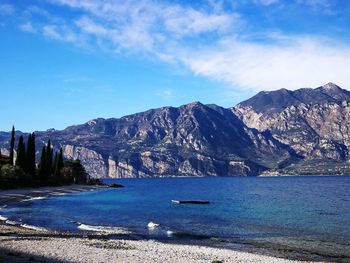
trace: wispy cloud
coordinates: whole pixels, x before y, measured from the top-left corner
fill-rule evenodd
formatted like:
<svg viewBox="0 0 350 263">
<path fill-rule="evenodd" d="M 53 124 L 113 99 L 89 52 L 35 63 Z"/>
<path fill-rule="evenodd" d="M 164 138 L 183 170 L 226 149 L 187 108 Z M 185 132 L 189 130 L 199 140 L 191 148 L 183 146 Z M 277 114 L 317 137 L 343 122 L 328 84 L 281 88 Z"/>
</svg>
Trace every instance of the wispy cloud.
<svg viewBox="0 0 350 263">
<path fill-rule="evenodd" d="M 260 4 L 267 6 L 281 2 L 278 0 L 254 0 L 255 3 Z"/>
<path fill-rule="evenodd" d="M 9 4 L 0 4 L 0 15 L 10 15 L 14 14 L 16 10 L 14 6 Z"/>
<path fill-rule="evenodd" d="M 83 76 L 60 76 L 60 78 L 61 78 L 63 82 L 68 83 L 85 82 L 89 81 L 91 80 L 87 77 Z"/>
<path fill-rule="evenodd" d="M 74 14 L 67 18 L 53 16 L 44 10 L 32 8 L 28 11 L 33 17 L 36 13 L 46 17 L 46 21 L 34 25 L 29 21 L 23 25 L 22 30 L 29 31 L 34 27 L 46 37 L 51 39 L 68 42 L 79 46 L 86 45 L 116 53 L 123 53 L 127 52 L 142 53 L 156 57 L 166 63 L 175 63 L 191 70 L 194 74 L 229 83 L 234 89 L 267 90 L 279 88 L 297 88 L 307 86 L 316 86 L 326 82 L 332 81 L 350 88 L 350 81 L 347 70 L 350 66 L 350 48 L 346 45 L 316 36 L 288 35 L 281 33 L 261 32 L 265 41 L 259 43 L 244 32 L 247 23 L 241 15 L 231 9 L 223 9 L 221 1 L 209 1 L 209 6 L 198 8 L 188 5 L 181 5 L 149 0 L 138 1 L 134 0 L 125 1 L 61 0 L 46 0 L 53 4 L 75 10 Z M 330 8 L 329 1 L 325 0 L 294 0 L 298 4 Z M 251 0 L 256 3 L 268 6 L 281 3 L 277 0 Z M 157 96 L 169 97 L 173 95 L 170 89 L 160 92 Z"/>
<path fill-rule="evenodd" d="M 260 89 L 269 90 L 283 88 L 293 89 L 303 87 L 314 87 L 332 81 L 337 83 L 346 87 L 350 87 L 350 81 L 348 77 L 348 69 L 350 66 L 350 48 L 347 46 L 339 46 L 339 44 L 318 38 L 294 37 L 287 40 L 277 40 L 272 44 L 263 44 L 244 42 L 237 40 L 226 39 L 216 46 L 201 50 L 192 50 L 188 51 L 192 56 L 181 56 L 183 63 L 187 65 L 196 74 L 205 76 L 231 83 L 232 85 L 247 89 L 262 90 Z"/>
<path fill-rule="evenodd" d="M 24 23 L 19 26 L 20 30 L 31 33 L 36 33 L 37 31 L 33 26 L 31 22 L 27 22 L 25 23 Z"/>
<path fill-rule="evenodd" d="M 162 98 L 164 100 L 169 100 L 173 98 L 174 98 L 175 94 L 175 91 L 172 89 L 167 88 L 165 89 L 164 89 L 156 91 L 155 95 L 158 97 Z"/>
</svg>

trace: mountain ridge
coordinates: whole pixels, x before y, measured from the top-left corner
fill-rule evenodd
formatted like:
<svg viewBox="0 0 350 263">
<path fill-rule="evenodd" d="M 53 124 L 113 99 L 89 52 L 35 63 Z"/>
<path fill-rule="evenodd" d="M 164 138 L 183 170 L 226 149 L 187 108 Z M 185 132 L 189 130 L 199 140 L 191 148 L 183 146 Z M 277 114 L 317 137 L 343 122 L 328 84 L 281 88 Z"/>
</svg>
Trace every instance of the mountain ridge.
<svg viewBox="0 0 350 263">
<path fill-rule="evenodd" d="M 289 168 L 314 160 L 333 161 L 343 167 L 330 172 L 336 174 L 347 172 L 348 167 L 346 164 L 349 158 L 350 137 L 347 128 L 342 127 L 350 122 L 350 92 L 339 87 L 332 83 L 313 89 L 302 89 L 291 91 L 285 89 L 269 92 L 261 92 L 249 99 L 231 108 L 224 108 L 214 104 L 205 105 L 199 102 L 194 102 L 177 107 L 169 106 L 129 115 L 119 118 L 97 118 L 80 125 L 73 125 L 61 130 L 51 129 L 37 133 L 37 147 L 41 147 L 50 137 L 55 148 L 63 147 L 65 157 L 69 159 L 79 158 L 90 174 L 94 177 L 143 177 L 189 175 L 194 176 L 210 175 L 215 176 L 254 175 L 274 173 L 278 174 L 299 172 Z M 8 147 L 8 139 L 5 133 L 0 133 L 0 145 L 4 153 Z M 341 135 L 332 125 L 332 117 L 343 130 Z M 319 127 L 326 120 L 326 128 Z M 324 134 L 330 132 L 329 137 Z"/>
</svg>

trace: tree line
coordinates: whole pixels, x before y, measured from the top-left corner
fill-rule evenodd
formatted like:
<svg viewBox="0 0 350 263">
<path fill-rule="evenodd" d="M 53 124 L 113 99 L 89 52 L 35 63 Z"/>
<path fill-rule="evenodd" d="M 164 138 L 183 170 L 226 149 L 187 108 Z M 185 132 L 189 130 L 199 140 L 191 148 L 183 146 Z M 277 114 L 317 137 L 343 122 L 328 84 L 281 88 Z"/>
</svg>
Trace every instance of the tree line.
<svg viewBox="0 0 350 263">
<path fill-rule="evenodd" d="M 66 184 L 75 183 L 83 184 L 88 182 L 88 175 L 79 160 L 64 160 L 62 147 L 59 151 L 54 152 L 50 138 L 48 141 L 42 148 L 38 165 L 36 163 L 36 151 L 35 132 L 29 134 L 26 142 L 26 144 L 23 135 L 20 136 L 15 151 L 15 129 L 13 126 L 11 134 L 11 137 L 9 145 L 9 156 L 2 156 L 0 150 L 0 188 L 10 188 L 28 186 L 62 185 Z"/>
</svg>

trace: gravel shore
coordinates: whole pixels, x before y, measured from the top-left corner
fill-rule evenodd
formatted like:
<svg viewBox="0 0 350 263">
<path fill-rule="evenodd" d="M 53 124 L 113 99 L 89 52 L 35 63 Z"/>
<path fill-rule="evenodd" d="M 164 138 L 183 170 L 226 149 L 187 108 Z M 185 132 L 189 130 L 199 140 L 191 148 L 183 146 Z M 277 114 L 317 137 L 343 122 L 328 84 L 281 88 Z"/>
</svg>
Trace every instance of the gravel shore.
<svg viewBox="0 0 350 263">
<path fill-rule="evenodd" d="M 4 220 L 0 220 L 0 262 L 111 262 L 190 262 L 277 262 L 296 262 L 296 261 L 222 248 L 218 248 L 193 244 L 186 244 L 168 243 L 151 240 L 134 240 L 126 235 L 121 234 L 118 239 L 109 239 L 106 233 L 88 232 L 71 233 L 28 229 L 17 225 L 10 225 Z M 4 191 L 0 191 L 0 203 L 2 206 L 12 202 L 35 197 L 81 191 L 100 189 L 102 187 L 86 186 L 69 186 L 65 187 L 14 190 Z"/>
<path fill-rule="evenodd" d="M 0 262 L 133 262 L 137 263 L 154 262 L 214 262 L 212 261 L 230 262 L 297 262 L 290 260 L 277 258 L 227 249 L 215 248 L 203 246 L 163 243 L 151 240 L 111 240 L 99 237 L 95 238 L 71 235 L 67 233 L 35 231 L 2 224 L 0 227 Z"/>
</svg>

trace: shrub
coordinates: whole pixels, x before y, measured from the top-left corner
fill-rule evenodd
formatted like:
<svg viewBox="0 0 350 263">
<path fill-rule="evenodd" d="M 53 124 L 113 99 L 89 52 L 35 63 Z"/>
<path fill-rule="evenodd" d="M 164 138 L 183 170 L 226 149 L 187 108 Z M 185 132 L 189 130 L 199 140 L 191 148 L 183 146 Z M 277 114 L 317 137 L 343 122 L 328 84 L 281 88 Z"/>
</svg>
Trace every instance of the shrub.
<svg viewBox="0 0 350 263">
<path fill-rule="evenodd" d="M 31 181 L 31 177 L 25 174 L 23 170 L 19 167 L 6 164 L 1 167 L 0 178 L 0 188 L 14 188 L 16 187 L 28 185 Z"/>
</svg>

